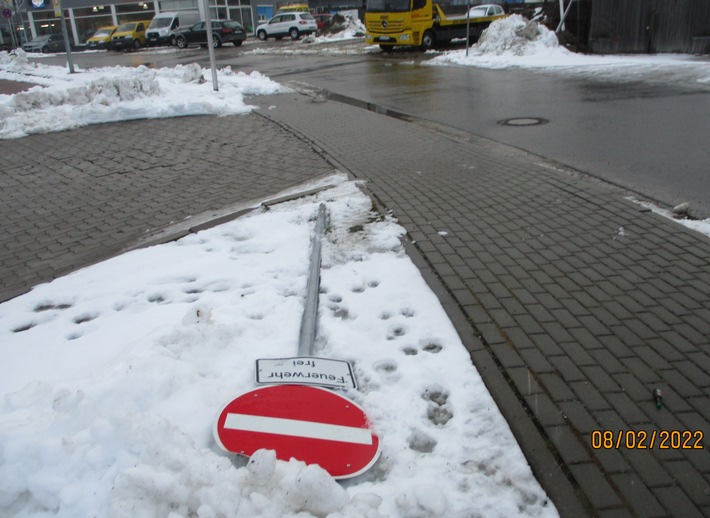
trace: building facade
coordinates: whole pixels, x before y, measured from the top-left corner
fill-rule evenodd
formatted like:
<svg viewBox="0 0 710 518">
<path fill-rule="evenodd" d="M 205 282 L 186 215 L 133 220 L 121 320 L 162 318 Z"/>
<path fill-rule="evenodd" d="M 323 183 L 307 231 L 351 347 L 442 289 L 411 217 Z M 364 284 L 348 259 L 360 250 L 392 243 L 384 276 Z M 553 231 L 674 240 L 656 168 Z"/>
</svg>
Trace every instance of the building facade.
<svg viewBox="0 0 710 518">
<path fill-rule="evenodd" d="M 202 0 L 167 0 L 149 1 L 107 0 L 103 2 L 95 0 L 60 0 L 70 38 L 75 46 L 81 46 L 100 27 L 135 21 L 151 20 L 157 13 L 190 10 L 198 10 L 204 17 L 204 5 Z M 61 20 L 51 0 L 0 0 L 0 6 L 13 12 L 12 18 L 4 20 L 4 26 L 0 33 L 0 45 L 5 40 L 11 39 L 13 28 L 17 38 L 16 45 L 30 40 L 39 35 L 61 33 Z M 212 19 L 230 19 L 240 22 L 251 34 L 258 23 L 272 17 L 280 5 L 296 2 L 285 2 L 281 0 L 206 0 Z M 346 9 L 362 9 L 362 3 L 355 0 L 314 0 L 309 4 L 313 12 L 328 12 Z"/>
</svg>

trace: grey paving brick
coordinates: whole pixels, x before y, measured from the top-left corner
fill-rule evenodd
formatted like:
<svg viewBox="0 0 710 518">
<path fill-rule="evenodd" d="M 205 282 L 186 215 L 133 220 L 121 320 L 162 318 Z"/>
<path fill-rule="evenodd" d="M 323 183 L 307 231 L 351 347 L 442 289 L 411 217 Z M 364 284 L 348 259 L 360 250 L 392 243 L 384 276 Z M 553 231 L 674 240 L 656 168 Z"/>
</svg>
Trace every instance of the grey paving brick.
<svg viewBox="0 0 710 518">
<path fill-rule="evenodd" d="M 673 478 L 655 456 L 653 450 L 631 449 L 623 448 L 619 450 L 632 467 L 637 475 L 650 487 L 667 486 L 673 484 Z"/>
<path fill-rule="evenodd" d="M 612 481 L 630 503 L 632 508 L 640 516 L 649 517 L 662 517 L 667 515 L 667 511 L 658 501 L 651 492 L 637 475 L 629 473 L 624 473 L 611 476 Z"/>
<path fill-rule="evenodd" d="M 678 392 L 681 397 L 685 398 L 698 397 L 703 395 L 703 392 L 692 382 L 687 378 L 684 372 L 678 370 L 666 368 L 666 369 L 658 369 L 659 376 L 667 382 L 674 390 Z"/>
<path fill-rule="evenodd" d="M 538 350 L 534 348 L 526 348 L 518 351 L 525 364 L 536 373 L 550 372 L 554 372 L 554 368 L 543 354 Z"/>
<path fill-rule="evenodd" d="M 589 445 L 585 443 L 584 438 L 573 433 L 568 426 L 551 426 L 545 428 L 545 432 L 554 445 L 566 464 L 572 464 L 587 463 L 591 461 Z"/>
<path fill-rule="evenodd" d="M 617 494 L 596 465 L 590 463 L 580 464 L 569 466 L 577 481 L 590 499 L 593 505 L 598 509 L 611 508 L 621 505 L 621 500 Z"/>
<path fill-rule="evenodd" d="M 543 389 L 535 378 L 534 374 L 526 367 L 514 367 L 506 369 L 506 373 L 513 381 L 517 390 L 518 390 L 521 395 L 526 396 L 534 394 L 542 393 Z"/>
<path fill-rule="evenodd" d="M 670 461 L 665 466 L 670 472 L 674 479 L 675 485 L 680 486 L 696 505 L 703 506 L 710 506 L 710 483 L 690 462 L 684 461 Z"/>
<path fill-rule="evenodd" d="M 613 448 L 603 448 L 593 449 L 594 460 L 600 464 L 604 474 L 608 476 L 619 473 L 628 473 L 633 472 L 629 463 L 628 462 L 619 451 Z M 592 446 L 591 436 L 586 435 L 585 440 L 587 445 Z"/>
<path fill-rule="evenodd" d="M 566 355 L 570 357 L 579 367 L 587 366 L 597 366 L 596 362 L 586 349 L 586 344 L 584 345 L 573 339 L 573 340 L 560 343 L 560 347 L 562 347 Z"/>
<path fill-rule="evenodd" d="M 667 516 L 679 516 L 691 518 L 703 518 L 709 516 L 704 512 L 694 503 L 680 487 L 674 486 L 662 487 L 653 488 L 653 492 L 657 499 L 664 507 L 667 511 Z"/>
<path fill-rule="evenodd" d="M 506 342 L 497 342 L 499 343 L 490 344 L 490 348 L 492 353 L 500 364 L 507 369 L 519 367 L 527 369 L 525 361 L 515 348 Z"/>
<path fill-rule="evenodd" d="M 606 347 L 590 350 L 589 353 L 596 361 L 603 371 L 608 374 L 623 373 L 627 372 L 626 368 L 612 351 L 610 351 L 606 342 L 604 342 Z"/>
<path fill-rule="evenodd" d="M 598 513 L 599 518 L 626 518 L 630 517 L 635 516 L 631 511 L 624 508 L 616 508 L 612 509 L 608 509 L 600 510 Z"/>
<path fill-rule="evenodd" d="M 649 421 L 649 418 L 643 410 L 626 394 L 622 392 L 614 392 L 605 394 L 606 398 L 623 419 L 627 425 L 631 425 L 641 423 L 645 423 Z"/>
<path fill-rule="evenodd" d="M 581 366 L 581 368 L 589 380 L 598 389 L 603 392 L 615 392 L 620 390 L 619 386 L 604 367 L 599 365 L 591 365 L 589 366 Z"/>
<path fill-rule="evenodd" d="M 549 356 L 548 360 L 552 363 L 555 368 L 557 373 L 560 374 L 567 383 L 574 381 L 586 381 L 586 377 L 576 364 L 567 356 Z"/>
<path fill-rule="evenodd" d="M 611 408 L 610 404 L 599 389 L 592 383 L 588 381 L 577 381 L 569 383 L 569 385 L 577 396 L 580 402 L 583 403 L 586 408 L 592 411 L 597 410 L 603 410 Z"/>
<path fill-rule="evenodd" d="M 565 423 L 561 409 L 544 393 L 534 393 L 523 397 L 538 420 L 544 427 L 560 425 Z"/>
</svg>

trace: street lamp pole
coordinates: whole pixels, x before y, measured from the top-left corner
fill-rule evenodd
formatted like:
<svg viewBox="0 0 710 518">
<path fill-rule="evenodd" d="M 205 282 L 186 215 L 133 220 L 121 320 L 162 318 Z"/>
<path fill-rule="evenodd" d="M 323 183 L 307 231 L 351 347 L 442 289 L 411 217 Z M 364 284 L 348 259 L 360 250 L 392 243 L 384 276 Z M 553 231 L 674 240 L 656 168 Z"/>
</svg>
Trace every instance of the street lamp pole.
<svg viewBox="0 0 710 518">
<path fill-rule="evenodd" d="M 64 41 L 65 49 L 67 56 L 67 60 L 69 72 L 73 74 L 75 72 L 73 63 L 73 59 L 71 51 L 71 46 L 68 34 L 66 27 L 66 23 L 65 19 L 64 12 L 61 5 L 61 0 L 53 0 L 54 14 L 60 18 L 62 33 Z"/>
</svg>

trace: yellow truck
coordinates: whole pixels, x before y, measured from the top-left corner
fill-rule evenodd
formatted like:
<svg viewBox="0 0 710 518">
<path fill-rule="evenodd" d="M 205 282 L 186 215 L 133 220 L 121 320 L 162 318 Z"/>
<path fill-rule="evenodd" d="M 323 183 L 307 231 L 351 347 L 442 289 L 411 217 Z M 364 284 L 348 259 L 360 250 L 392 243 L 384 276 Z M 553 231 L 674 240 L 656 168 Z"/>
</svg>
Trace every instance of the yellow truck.
<svg viewBox="0 0 710 518">
<path fill-rule="evenodd" d="M 435 46 L 447 43 L 454 39 L 465 39 L 468 34 L 469 41 L 475 42 L 484 30 L 493 21 L 507 16 L 500 5 L 473 6 L 470 12 L 456 15 L 446 14 L 440 5 L 430 0 L 368 0 L 365 14 L 366 40 L 367 44 L 378 45 L 384 51 L 391 51 L 397 46 L 415 46 L 427 51 Z"/>
</svg>

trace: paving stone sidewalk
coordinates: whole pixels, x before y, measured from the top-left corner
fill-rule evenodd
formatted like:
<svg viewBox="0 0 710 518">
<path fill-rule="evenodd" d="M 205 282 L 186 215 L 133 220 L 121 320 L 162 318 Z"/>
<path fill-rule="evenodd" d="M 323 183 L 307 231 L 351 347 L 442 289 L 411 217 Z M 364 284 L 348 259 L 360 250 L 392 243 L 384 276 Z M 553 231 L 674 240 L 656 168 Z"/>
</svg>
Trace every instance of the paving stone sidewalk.
<svg viewBox="0 0 710 518">
<path fill-rule="evenodd" d="M 197 117 L 109 124 L 1 142 L 0 206 L 3 228 L 0 256 L 0 295 L 3 300 L 41 282 L 112 255 L 169 226 L 209 219 L 340 169 L 364 180 L 382 210 L 391 210 L 408 232 L 407 248 L 447 310 L 537 476 L 563 516 L 710 516 L 710 422 L 710 240 L 625 200 L 623 194 L 532 155 L 440 126 L 399 120 L 319 97 L 288 94 L 251 100 L 263 105 L 260 114 L 232 117 Z M 651 392 L 660 387 L 664 405 L 657 409 Z M 692 448 L 699 434 L 703 434 L 702 449 Z"/>
<path fill-rule="evenodd" d="M 298 131 L 339 161 L 346 170 L 365 181 L 376 198 L 407 228 L 413 256 L 432 282 L 545 489 L 565 516 L 710 516 L 710 290 L 710 239 L 626 200 L 625 195 L 530 154 L 430 123 L 407 122 L 318 97 L 310 101 L 279 103 L 265 115 Z M 653 390 L 662 390 L 662 408 L 655 407 Z"/>
<path fill-rule="evenodd" d="M 26 291 L 32 286 L 111 256 L 171 226 L 187 229 L 203 220 L 218 217 L 317 177 L 332 174 L 334 168 L 302 141 L 284 129 L 257 116 L 235 117 L 196 117 L 134 121 L 90 126 L 69 131 L 29 136 L 21 139 L 1 140 L 0 213 L 2 220 L 2 247 L 0 251 L 0 301 Z M 290 163 L 298 163 L 299 167 L 285 167 Z"/>
</svg>

